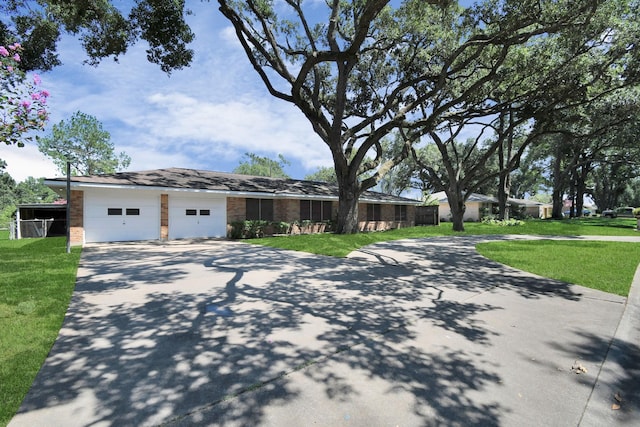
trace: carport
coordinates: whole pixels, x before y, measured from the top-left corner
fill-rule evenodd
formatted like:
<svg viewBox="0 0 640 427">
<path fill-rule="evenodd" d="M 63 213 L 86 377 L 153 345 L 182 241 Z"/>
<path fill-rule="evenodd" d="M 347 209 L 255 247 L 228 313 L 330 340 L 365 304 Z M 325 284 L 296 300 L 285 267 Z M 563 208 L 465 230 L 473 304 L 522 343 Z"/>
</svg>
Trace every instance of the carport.
<svg viewBox="0 0 640 427">
<path fill-rule="evenodd" d="M 15 224 L 12 224 L 11 237 L 15 239 L 39 237 L 45 237 L 64 236 L 66 232 L 66 203 L 60 204 L 21 204 L 17 206 L 16 217 Z"/>
</svg>

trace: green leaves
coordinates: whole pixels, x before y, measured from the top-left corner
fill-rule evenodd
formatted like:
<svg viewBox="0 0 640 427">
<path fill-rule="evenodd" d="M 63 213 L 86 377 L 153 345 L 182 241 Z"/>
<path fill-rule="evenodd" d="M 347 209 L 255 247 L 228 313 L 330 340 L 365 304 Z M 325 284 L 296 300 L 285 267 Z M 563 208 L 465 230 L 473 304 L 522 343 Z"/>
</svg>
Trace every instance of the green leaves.
<svg viewBox="0 0 640 427">
<path fill-rule="evenodd" d="M 283 157 L 280 153 L 278 156 L 278 160 L 275 160 L 259 156 L 253 153 L 244 153 L 245 160 L 241 161 L 239 165 L 232 171 L 235 173 L 245 175 L 261 176 L 283 178 L 290 178 L 284 171 L 284 167 L 290 165 L 290 162 Z"/>
<path fill-rule="evenodd" d="M 102 128 L 102 124 L 94 117 L 81 112 L 76 112 L 69 121 L 63 121 L 53 126 L 51 134 L 38 140 L 38 149 L 52 160 L 62 173 L 66 173 L 66 161 L 71 161 L 72 175 L 89 175 L 114 173 L 129 166 L 131 158 L 123 152 L 118 154 L 114 153 L 114 146 L 110 141 L 110 134 Z"/>
<path fill-rule="evenodd" d="M 60 64 L 57 53 L 57 41 L 63 32 L 75 35 L 80 39 L 88 57 L 87 63 L 95 65 L 108 56 L 116 58 L 124 54 L 140 37 L 148 42 L 147 56 L 148 60 L 159 65 L 163 71 L 169 73 L 174 70 L 189 66 L 193 58 L 193 51 L 187 47 L 194 40 L 194 35 L 184 19 L 190 12 L 186 9 L 184 0 L 136 0 L 134 6 L 128 16 L 109 0 L 87 1 L 45 0 L 25 0 L 8 3 L 1 7 L 3 21 L 0 26 L 0 42 L 22 41 L 29 49 L 25 50 L 25 59 L 22 66 L 25 71 L 34 70 L 48 70 Z"/>
</svg>

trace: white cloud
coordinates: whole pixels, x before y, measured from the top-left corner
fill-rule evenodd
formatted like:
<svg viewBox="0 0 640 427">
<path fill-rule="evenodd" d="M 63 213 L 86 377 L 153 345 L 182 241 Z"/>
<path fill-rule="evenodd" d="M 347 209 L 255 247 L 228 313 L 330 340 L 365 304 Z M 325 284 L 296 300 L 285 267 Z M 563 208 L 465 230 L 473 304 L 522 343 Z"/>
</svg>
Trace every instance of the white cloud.
<svg viewBox="0 0 640 427">
<path fill-rule="evenodd" d="M 195 57 L 191 67 L 176 71 L 168 78 L 156 65 L 147 63 L 144 43 L 136 45 L 116 63 L 108 58 L 97 67 L 81 65 L 86 56 L 82 53 L 78 42 L 69 37 L 62 37 L 59 50 L 64 65 L 42 76 L 43 86 L 51 92 L 50 102 L 51 126 L 79 111 L 95 116 L 110 134 L 117 152 L 124 151 L 133 159 L 129 170 L 141 170 L 174 166 L 226 171 L 233 170 L 245 151 L 273 157 L 281 153 L 293 163 L 288 170 L 292 176 L 300 177 L 318 167 L 332 165 L 330 151 L 314 132 L 304 115 L 294 107 L 269 95 L 238 42 L 232 28 L 212 4 L 194 4 L 195 15 L 191 17 L 196 38 L 194 43 Z M 35 164 L 35 159 L 43 157 L 36 151 L 33 156 L 10 156 L 0 154 L 11 166 L 12 176 L 55 175 L 53 163 Z"/>
<path fill-rule="evenodd" d="M 2 151 L 0 151 L 0 158 L 7 163 L 6 171 L 17 183 L 22 181 L 31 176 L 37 178 L 43 177 L 50 178 L 59 176 L 63 176 L 51 160 L 39 152 L 35 144 L 29 144 L 24 147 L 19 147 L 12 145 L 3 147 Z"/>
</svg>

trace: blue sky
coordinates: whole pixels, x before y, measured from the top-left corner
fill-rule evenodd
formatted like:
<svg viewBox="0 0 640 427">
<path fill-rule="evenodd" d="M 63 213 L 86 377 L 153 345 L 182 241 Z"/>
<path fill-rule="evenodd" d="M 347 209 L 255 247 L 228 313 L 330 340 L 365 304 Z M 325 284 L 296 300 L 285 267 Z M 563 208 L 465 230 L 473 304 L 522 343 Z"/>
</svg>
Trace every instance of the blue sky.
<svg viewBox="0 0 640 427">
<path fill-rule="evenodd" d="M 147 62 L 144 43 L 139 43 L 117 62 L 106 58 L 97 68 L 82 64 L 86 57 L 79 43 L 72 37 L 64 36 L 59 43 L 59 52 L 63 65 L 42 75 L 42 87 L 50 91 L 49 105 L 51 116 L 48 128 L 79 111 L 95 116 L 109 133 L 116 152 L 124 151 L 133 159 L 128 170 L 141 170 L 170 167 L 180 167 L 222 171 L 230 171 L 237 166 L 246 151 L 273 158 L 281 154 L 292 163 L 285 171 L 294 178 L 302 178 L 319 167 L 333 165 L 329 150 L 314 132 L 305 117 L 291 105 L 270 96 L 243 52 L 230 25 L 217 9 L 217 2 L 193 2 L 188 5 L 194 12 L 189 21 L 196 36 L 194 43 L 195 58 L 191 68 L 173 72 L 169 78 L 157 66 Z M 18 182 L 28 177 L 52 177 L 62 175 L 51 162 L 39 153 L 34 143 L 23 148 L 3 146 L 0 157 L 8 163 L 7 172 Z"/>
</svg>

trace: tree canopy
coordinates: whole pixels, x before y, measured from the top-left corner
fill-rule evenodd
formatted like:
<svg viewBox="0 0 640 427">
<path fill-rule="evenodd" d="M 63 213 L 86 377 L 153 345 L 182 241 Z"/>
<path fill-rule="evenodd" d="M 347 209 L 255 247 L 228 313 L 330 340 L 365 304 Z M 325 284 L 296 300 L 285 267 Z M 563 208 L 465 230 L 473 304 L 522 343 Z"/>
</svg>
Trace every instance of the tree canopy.
<svg viewBox="0 0 640 427">
<path fill-rule="evenodd" d="M 350 233 L 358 230 L 358 199 L 361 193 L 379 184 L 388 175 L 387 184 L 397 180 L 390 172 L 410 156 L 429 186 L 445 191 L 452 206 L 456 229 L 461 231 L 465 197 L 493 179 L 498 179 L 500 197 L 506 197 L 510 183 L 509 174 L 519 166 L 522 154 L 547 135 L 572 135 L 581 110 L 638 82 L 640 75 L 640 22 L 637 5 L 633 0 L 483 0 L 466 7 L 457 1 L 391 0 L 330 0 L 323 2 L 292 0 L 218 0 L 220 11 L 232 25 L 241 47 L 270 95 L 297 106 L 332 155 L 339 194 L 337 232 Z M 188 12 L 184 0 L 137 0 L 127 16 L 109 0 L 89 3 L 54 0 L 11 1 L 0 7 L 10 21 L 3 21 L 0 31 L 5 40 L 27 41 L 31 34 L 42 34 L 23 64 L 24 68 L 50 68 L 56 64 L 55 41 L 65 31 L 79 36 L 92 63 L 109 56 L 117 57 L 140 38 L 149 41 L 148 59 L 168 72 L 189 65 L 193 53 L 187 46 L 194 36 L 184 20 Z M 438 171 L 417 156 L 422 152 L 437 156 Z M 390 135 L 397 139 L 393 145 L 384 144 Z"/>
<path fill-rule="evenodd" d="M 25 49 L 21 66 L 25 70 L 49 70 L 61 63 L 57 53 L 57 43 L 62 33 L 69 33 L 79 38 L 88 56 L 88 63 L 95 65 L 103 58 L 112 57 L 116 59 L 140 39 L 148 41 L 147 56 L 148 60 L 159 65 L 163 71 L 168 72 L 188 66 L 193 57 L 193 51 L 187 46 L 195 37 L 184 18 L 190 13 L 183 0 L 136 0 L 132 9 L 126 14 L 122 9 L 122 4 L 106 0 L 98 1 L 36 0 L 12 0 L 0 3 L 0 44 L 21 42 Z"/>
<path fill-rule="evenodd" d="M 320 4 L 287 0 L 283 2 L 219 0 L 220 9 L 232 24 L 249 60 L 271 95 L 295 105 L 306 117 L 332 154 L 339 188 L 338 232 L 349 233 L 357 230 L 357 199 L 362 192 L 374 186 L 395 166 L 407 157 L 414 144 L 427 140 L 438 148 L 446 173 L 446 180 L 439 183 L 456 205 L 457 219 L 454 229 L 461 230 L 465 196 L 487 178 L 482 164 L 497 151 L 501 143 L 486 146 L 478 135 L 462 154 L 469 163 L 463 164 L 455 145 L 462 131 L 476 125 L 487 128 L 489 119 L 508 108 L 517 110 L 511 129 L 516 125 L 541 126 L 550 111 L 597 97 L 590 92 L 597 82 L 610 81 L 619 86 L 632 76 L 627 66 L 636 60 L 637 33 L 628 30 L 626 22 L 632 12 L 627 1 L 571 1 L 495 0 L 464 7 L 455 2 L 408 0 L 398 3 L 381 0 L 347 2 L 336 0 Z M 382 140 L 394 131 L 401 135 L 405 145 L 392 159 L 385 155 Z M 504 167 L 514 168 L 524 147 L 520 146 Z M 475 180 L 464 185 L 459 179 L 461 174 Z M 509 138 L 507 131 L 498 141 Z"/>
<path fill-rule="evenodd" d="M 110 141 L 110 134 L 103 129 L 102 125 L 95 117 L 78 111 L 67 121 L 63 120 L 53 126 L 50 134 L 38 140 L 38 149 L 52 160 L 61 172 L 66 173 L 67 160 L 71 162 L 71 175 L 79 175 L 110 174 L 128 167 L 131 159 L 124 151 L 118 154 L 114 153 L 114 145 Z"/>
<path fill-rule="evenodd" d="M 290 162 L 284 158 L 281 154 L 278 155 L 278 159 L 276 160 L 260 156 L 254 153 L 245 153 L 244 158 L 233 171 L 235 173 L 245 175 L 261 176 L 281 178 L 290 178 L 284 171 L 284 167 L 290 165 Z"/>
</svg>

